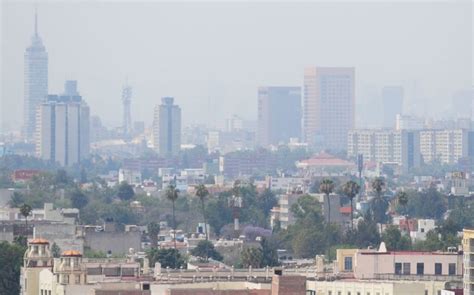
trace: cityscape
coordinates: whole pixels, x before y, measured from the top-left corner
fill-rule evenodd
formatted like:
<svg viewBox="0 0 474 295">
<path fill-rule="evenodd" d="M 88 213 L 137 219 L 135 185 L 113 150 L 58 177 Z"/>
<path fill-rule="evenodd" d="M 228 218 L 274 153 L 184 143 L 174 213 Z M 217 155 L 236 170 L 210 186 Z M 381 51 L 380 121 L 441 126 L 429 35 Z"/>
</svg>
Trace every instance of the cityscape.
<svg viewBox="0 0 474 295">
<path fill-rule="evenodd" d="M 8 0 L 0 2 L 2 21 L 0 151 L 0 295 L 344 295 L 474 295 L 474 157 L 473 4 L 469 1 L 411 2 L 260 2 L 232 1 L 212 2 L 52 1 L 19 2 Z"/>
</svg>

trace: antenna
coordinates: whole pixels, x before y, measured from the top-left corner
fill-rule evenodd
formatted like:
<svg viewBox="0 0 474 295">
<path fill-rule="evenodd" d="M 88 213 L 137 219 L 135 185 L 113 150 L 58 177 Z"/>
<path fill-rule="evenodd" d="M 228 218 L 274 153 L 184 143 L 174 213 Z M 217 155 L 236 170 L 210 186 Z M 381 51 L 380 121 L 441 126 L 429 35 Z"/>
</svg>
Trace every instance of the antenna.
<svg viewBox="0 0 474 295">
<path fill-rule="evenodd" d="M 34 28 L 35 36 L 38 36 L 38 6 L 36 2 L 35 5 L 35 23 Z"/>
</svg>

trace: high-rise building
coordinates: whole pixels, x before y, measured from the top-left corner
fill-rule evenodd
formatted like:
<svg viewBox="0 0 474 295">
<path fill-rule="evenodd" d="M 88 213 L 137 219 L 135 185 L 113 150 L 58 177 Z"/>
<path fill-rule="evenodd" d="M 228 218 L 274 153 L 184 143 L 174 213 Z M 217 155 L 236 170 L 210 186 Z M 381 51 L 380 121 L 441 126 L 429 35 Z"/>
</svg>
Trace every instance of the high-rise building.
<svg viewBox="0 0 474 295">
<path fill-rule="evenodd" d="M 300 87 L 260 87 L 258 90 L 258 143 L 263 146 L 274 144 L 289 142 L 290 138 L 300 138 L 301 134 L 301 91 Z"/>
<path fill-rule="evenodd" d="M 353 130 L 349 132 L 347 152 L 349 157 L 357 157 L 357 155 L 362 154 L 365 161 L 371 161 L 379 163 L 395 163 L 399 165 L 403 172 L 407 172 L 409 168 L 415 168 L 420 166 L 421 157 L 420 152 L 420 137 L 418 131 L 388 130 L 373 130 L 368 129 L 364 130 Z"/>
<path fill-rule="evenodd" d="M 383 118 L 383 128 L 394 128 L 396 124 L 396 118 L 397 114 L 402 114 L 403 108 L 403 101 L 404 91 L 403 87 L 399 86 L 387 86 L 382 89 Z"/>
<path fill-rule="evenodd" d="M 36 112 L 39 105 L 45 100 L 48 93 L 48 55 L 38 33 L 38 22 L 37 13 L 35 13 L 35 21 L 34 34 L 31 39 L 31 43 L 24 53 L 24 109 L 23 132 L 23 137 L 29 142 L 33 142 L 36 130 Z"/>
<path fill-rule="evenodd" d="M 468 155 L 468 131 L 463 129 L 449 129 L 447 130 L 424 130 L 420 131 L 420 150 L 424 163 L 438 162 L 446 164 L 456 164 L 460 158 L 467 157 Z"/>
<path fill-rule="evenodd" d="M 326 149 L 341 150 L 347 148 L 347 138 L 349 130 L 354 129 L 355 121 L 355 69 L 352 67 L 313 67 L 305 69 L 304 76 L 303 124 L 303 140 L 315 148 Z"/>
<path fill-rule="evenodd" d="M 181 141 L 181 108 L 174 104 L 174 97 L 163 97 L 161 104 L 156 106 L 154 111 L 153 130 L 153 141 L 155 150 L 160 154 L 165 155 L 176 154 L 180 151 Z"/>
<path fill-rule="evenodd" d="M 421 130 L 425 128 L 425 122 L 423 118 L 419 118 L 414 116 L 408 115 L 397 114 L 396 117 L 396 125 L 395 129 L 398 130 Z"/>
<path fill-rule="evenodd" d="M 37 132 L 36 149 L 38 156 L 45 160 L 56 162 L 63 166 L 71 166 L 86 158 L 89 154 L 90 142 L 89 134 L 90 122 L 89 116 L 90 116 L 89 108 L 77 91 L 77 81 L 66 81 L 64 94 L 58 95 L 48 95 L 47 100 L 38 107 L 37 116 Z"/>
<path fill-rule="evenodd" d="M 131 108 L 132 86 L 126 85 L 125 85 L 122 90 L 122 94 L 123 114 L 123 134 L 126 139 L 132 135 L 132 129 Z"/>
</svg>

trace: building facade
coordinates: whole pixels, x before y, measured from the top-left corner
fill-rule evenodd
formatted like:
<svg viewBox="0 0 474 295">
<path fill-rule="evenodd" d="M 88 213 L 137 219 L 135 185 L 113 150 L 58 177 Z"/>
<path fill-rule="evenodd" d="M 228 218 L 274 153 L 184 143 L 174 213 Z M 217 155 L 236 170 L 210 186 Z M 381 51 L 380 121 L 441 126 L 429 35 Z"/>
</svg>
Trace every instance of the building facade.
<svg viewBox="0 0 474 295">
<path fill-rule="evenodd" d="M 260 87 L 258 90 L 258 143 L 263 146 L 274 145 L 281 143 L 288 143 L 291 138 L 300 138 L 301 134 L 301 87 Z"/>
<path fill-rule="evenodd" d="M 463 242 L 464 264 L 464 274 L 463 278 L 464 294 L 467 295 L 474 295 L 474 229 L 464 229 L 463 234 Z"/>
<path fill-rule="evenodd" d="M 34 34 L 31 39 L 31 43 L 24 53 L 24 107 L 23 130 L 24 138 L 29 142 L 33 142 L 35 138 L 36 124 L 36 111 L 40 104 L 45 100 L 48 93 L 48 54 L 38 33 L 38 29 L 37 14 L 35 14 L 35 25 Z"/>
<path fill-rule="evenodd" d="M 463 129 L 451 129 L 449 130 L 424 130 L 420 131 L 420 151 L 424 163 L 439 162 L 445 164 L 453 164 L 457 163 L 459 159 L 468 156 L 468 131 Z"/>
<path fill-rule="evenodd" d="M 347 135 L 350 130 L 354 129 L 355 125 L 355 68 L 314 67 L 305 69 L 304 76 L 303 122 L 303 140 L 315 148 L 325 149 L 344 150 L 347 145 Z"/>
<path fill-rule="evenodd" d="M 156 106 L 154 111 L 153 132 L 153 141 L 155 150 L 160 154 L 165 155 L 172 155 L 176 154 L 180 151 L 181 143 L 181 108 L 174 104 L 174 97 L 163 97 L 161 104 Z"/>
<path fill-rule="evenodd" d="M 421 159 L 420 152 L 420 138 L 419 133 L 415 131 L 387 130 L 380 130 L 363 129 L 359 130 L 353 130 L 349 132 L 348 139 L 348 145 L 347 149 L 349 157 L 357 157 L 358 154 L 362 154 L 365 161 L 370 161 L 380 163 L 395 163 L 401 166 L 402 170 L 406 171 L 411 168 L 419 167 Z"/>
<path fill-rule="evenodd" d="M 39 106 L 37 114 L 37 134 L 36 151 L 38 156 L 45 160 L 57 162 L 62 166 L 71 166 L 88 157 L 90 146 L 89 130 L 90 122 L 89 118 L 90 114 L 89 108 L 77 91 L 77 85 L 76 81 L 66 81 L 65 90 L 64 94 L 60 95 L 48 95 L 47 100 Z"/>
</svg>

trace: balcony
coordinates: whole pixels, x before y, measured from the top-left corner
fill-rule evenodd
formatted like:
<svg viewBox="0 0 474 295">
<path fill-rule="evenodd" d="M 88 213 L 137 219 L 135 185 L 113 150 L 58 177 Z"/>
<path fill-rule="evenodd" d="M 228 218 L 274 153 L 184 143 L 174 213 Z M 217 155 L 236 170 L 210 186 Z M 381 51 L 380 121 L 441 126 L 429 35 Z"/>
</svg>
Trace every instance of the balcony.
<svg viewBox="0 0 474 295">
<path fill-rule="evenodd" d="M 460 281 L 463 279 L 462 275 L 422 275 L 410 274 L 406 275 L 402 274 L 375 274 L 374 277 L 377 280 L 389 280 L 412 281 Z M 474 279 L 474 275 L 470 275 L 469 277 L 473 277 Z"/>
</svg>

